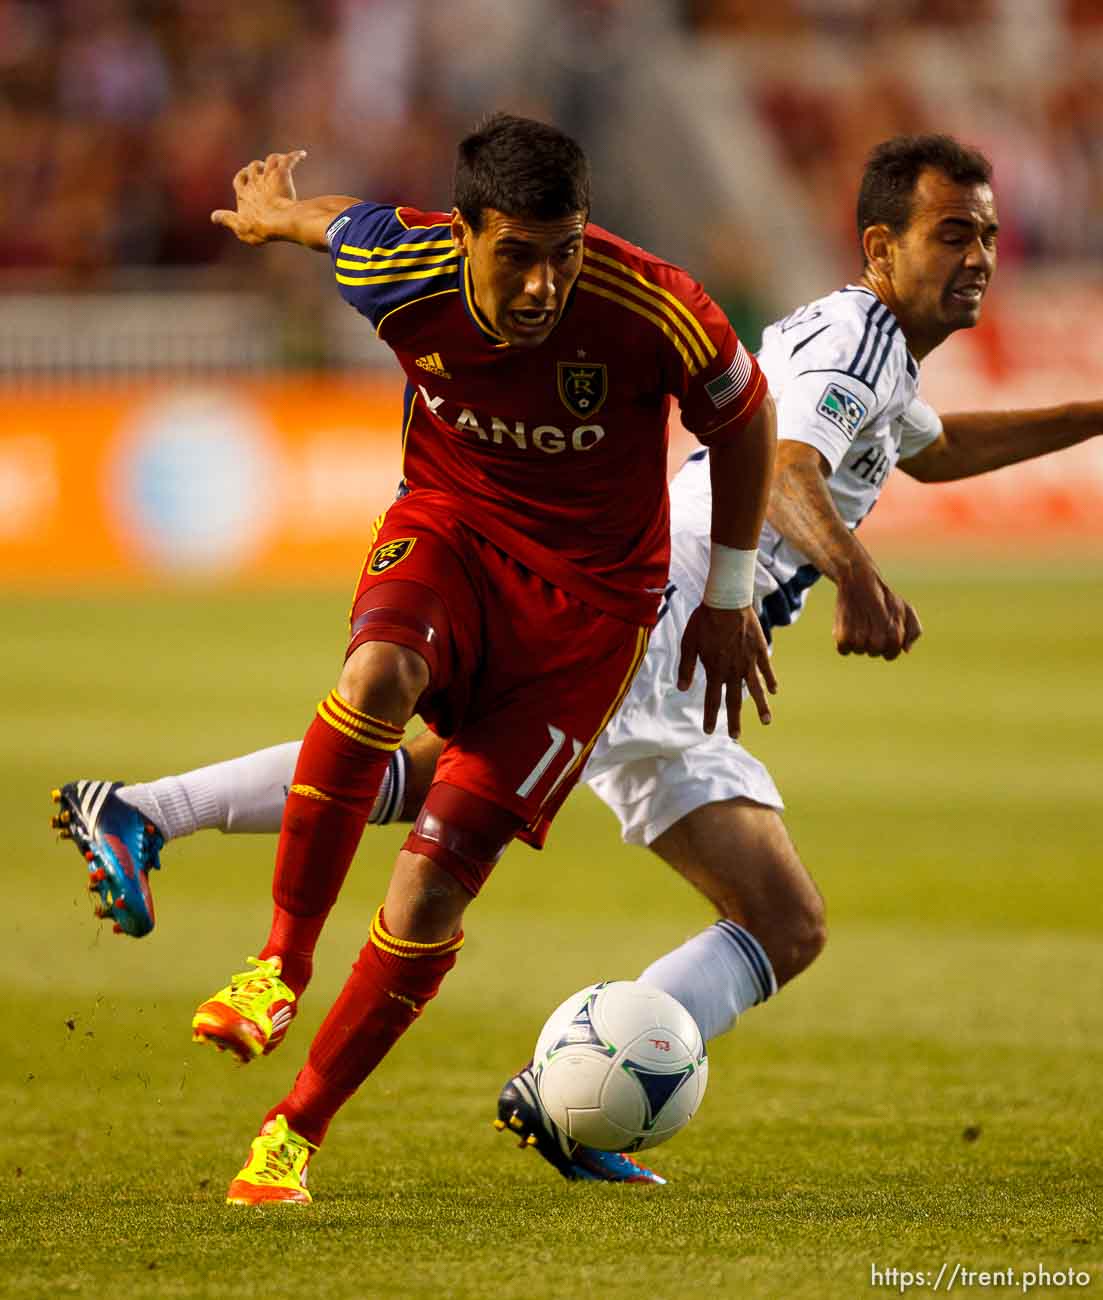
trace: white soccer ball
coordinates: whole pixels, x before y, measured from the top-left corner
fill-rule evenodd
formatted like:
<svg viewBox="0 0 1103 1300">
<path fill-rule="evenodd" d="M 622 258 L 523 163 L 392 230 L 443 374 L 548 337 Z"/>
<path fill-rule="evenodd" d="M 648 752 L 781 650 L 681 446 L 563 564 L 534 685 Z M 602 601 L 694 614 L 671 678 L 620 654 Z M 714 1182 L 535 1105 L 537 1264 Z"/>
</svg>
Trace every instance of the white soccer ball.
<svg viewBox="0 0 1103 1300">
<path fill-rule="evenodd" d="M 696 1022 L 675 997 L 635 980 L 591 984 L 563 1002 L 550 1016 L 539 1036 L 533 1066 L 541 1102 L 562 1133 L 586 1146 L 608 1151 L 633 1152 L 653 1147 L 671 1138 L 691 1120 L 703 1098 L 708 1076 L 707 1053 Z"/>
</svg>

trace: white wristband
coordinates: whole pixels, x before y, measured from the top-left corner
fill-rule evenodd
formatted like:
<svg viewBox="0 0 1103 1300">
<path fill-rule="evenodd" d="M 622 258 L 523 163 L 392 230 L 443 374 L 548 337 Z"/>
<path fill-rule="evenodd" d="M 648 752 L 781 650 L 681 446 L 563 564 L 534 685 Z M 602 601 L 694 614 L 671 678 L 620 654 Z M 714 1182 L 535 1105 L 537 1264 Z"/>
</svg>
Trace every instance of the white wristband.
<svg viewBox="0 0 1103 1300">
<path fill-rule="evenodd" d="M 741 550 L 712 541 L 710 551 L 710 565 L 702 603 L 712 608 L 725 609 L 745 608 L 752 604 L 754 593 L 754 584 L 757 550 Z"/>
</svg>

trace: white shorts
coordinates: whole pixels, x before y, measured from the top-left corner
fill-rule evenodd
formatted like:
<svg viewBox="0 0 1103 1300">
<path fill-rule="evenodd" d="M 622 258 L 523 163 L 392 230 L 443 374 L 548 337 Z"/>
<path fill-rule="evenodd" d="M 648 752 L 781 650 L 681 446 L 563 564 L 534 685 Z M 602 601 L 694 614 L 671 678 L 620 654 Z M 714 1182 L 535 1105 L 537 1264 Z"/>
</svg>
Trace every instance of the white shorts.
<svg viewBox="0 0 1103 1300">
<path fill-rule="evenodd" d="M 785 805 L 767 768 L 727 734 L 722 709 L 716 732 L 710 737 L 702 729 L 705 686 L 704 671 L 699 663 L 691 689 L 682 693 L 676 686 L 681 635 L 697 600 L 678 588 L 670 599 L 670 605 L 653 632 L 646 658 L 620 710 L 595 745 L 582 778 L 620 820 L 623 841 L 645 847 L 687 814 L 706 804 L 740 798 L 781 810 Z M 672 579 L 677 583 L 678 573 L 672 569 Z"/>
</svg>

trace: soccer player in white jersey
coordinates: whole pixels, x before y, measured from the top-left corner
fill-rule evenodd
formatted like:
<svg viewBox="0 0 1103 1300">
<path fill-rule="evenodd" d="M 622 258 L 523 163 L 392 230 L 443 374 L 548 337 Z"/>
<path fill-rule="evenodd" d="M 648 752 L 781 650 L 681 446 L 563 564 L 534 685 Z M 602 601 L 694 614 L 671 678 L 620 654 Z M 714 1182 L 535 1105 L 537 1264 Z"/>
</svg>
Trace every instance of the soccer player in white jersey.
<svg viewBox="0 0 1103 1300">
<path fill-rule="evenodd" d="M 997 222 L 989 164 L 983 156 L 944 135 L 889 139 L 872 152 L 861 182 L 856 218 L 863 262 L 860 280 L 796 311 L 766 330 L 759 358 L 778 407 L 778 449 L 774 485 L 757 559 L 756 606 L 768 635 L 797 618 L 810 586 L 822 575 L 835 585 L 834 637 L 838 651 L 894 659 L 922 634 L 917 612 L 889 587 L 855 533 L 895 466 L 924 483 L 964 478 L 1071 446 L 1103 431 L 1103 403 L 1075 404 L 1040 410 L 938 415 L 918 397 L 919 363 L 948 336 L 975 324 L 996 264 Z M 767 999 L 815 960 L 825 942 L 824 905 L 779 816 L 783 802 L 766 768 L 729 736 L 704 733 L 705 685 L 678 656 L 682 632 L 701 596 L 708 567 L 710 502 L 707 451 L 693 455 L 671 484 L 672 562 L 666 600 L 644 664 L 626 700 L 591 756 L 583 778 L 618 817 L 625 841 L 648 847 L 703 893 L 720 913 L 716 923 L 648 966 L 640 977 L 672 994 L 692 1012 L 706 1041 L 730 1029 L 742 1012 Z M 94 889 L 126 893 L 132 934 L 152 928 L 146 877 L 163 840 L 201 828 L 277 831 L 298 745 L 290 744 L 140 787 L 79 781 L 63 788 L 61 821 L 88 858 Z M 612 1166 L 595 1153 L 557 1141 L 539 1106 L 529 1071 L 523 1070 L 502 1089 L 498 1124 L 535 1139 L 535 1147 L 568 1178 L 662 1182 L 640 1166 Z M 439 742 L 428 732 L 396 756 L 372 819 L 413 818 L 430 779 Z M 124 865 L 143 888 L 128 883 Z"/>
</svg>

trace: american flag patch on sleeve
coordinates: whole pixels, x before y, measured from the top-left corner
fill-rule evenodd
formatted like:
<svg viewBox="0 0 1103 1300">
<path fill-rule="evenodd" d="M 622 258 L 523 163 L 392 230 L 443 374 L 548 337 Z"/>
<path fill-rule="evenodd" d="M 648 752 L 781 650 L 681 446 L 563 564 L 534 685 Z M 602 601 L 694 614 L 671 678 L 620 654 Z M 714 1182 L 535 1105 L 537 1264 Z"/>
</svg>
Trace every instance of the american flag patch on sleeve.
<svg viewBox="0 0 1103 1300">
<path fill-rule="evenodd" d="M 752 371 L 751 358 L 741 341 L 732 362 L 724 372 L 705 384 L 705 389 L 715 407 L 721 410 L 741 394 L 749 379 Z"/>
</svg>

